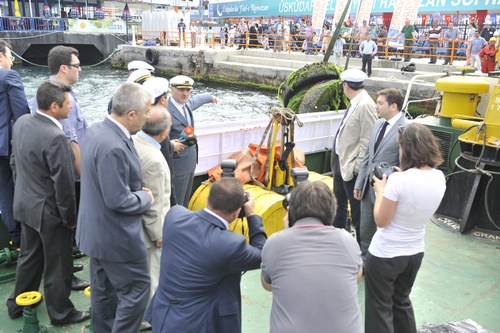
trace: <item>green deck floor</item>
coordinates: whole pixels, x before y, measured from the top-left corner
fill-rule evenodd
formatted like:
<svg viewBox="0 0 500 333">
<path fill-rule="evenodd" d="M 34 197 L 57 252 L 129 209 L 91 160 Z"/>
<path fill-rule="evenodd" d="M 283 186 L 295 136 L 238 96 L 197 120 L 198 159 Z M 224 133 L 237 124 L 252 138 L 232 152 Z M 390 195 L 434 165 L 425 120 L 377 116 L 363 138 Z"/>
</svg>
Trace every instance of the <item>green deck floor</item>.
<svg viewBox="0 0 500 333">
<path fill-rule="evenodd" d="M 448 231 L 429 223 L 427 227 L 426 240 L 426 254 L 411 296 L 414 306 L 418 327 L 425 322 L 437 324 L 469 318 L 475 321 L 491 331 L 500 333 L 500 245 L 477 240 Z M 250 271 L 243 276 L 241 288 L 243 301 L 243 333 L 261 333 L 268 332 L 269 324 L 269 315 L 273 296 L 260 286 L 260 271 Z M 9 320 L 4 302 L 6 298 L 12 290 L 13 283 L 0 284 L 1 305 L 0 318 L 0 332 L 11 333 L 22 327 L 22 319 Z M 82 292 L 72 292 L 72 299 L 78 309 L 88 309 L 89 299 L 84 296 Z M 64 327 L 48 327 L 48 332 L 86 332 L 83 324 Z M 48 319 L 44 303 L 37 308 L 40 322 L 47 325 Z M 364 314 L 364 285 L 362 280 L 359 286 L 359 303 Z M 81 277 L 88 277 L 88 257 L 77 260 L 86 265 L 86 270 L 77 274 Z"/>
</svg>

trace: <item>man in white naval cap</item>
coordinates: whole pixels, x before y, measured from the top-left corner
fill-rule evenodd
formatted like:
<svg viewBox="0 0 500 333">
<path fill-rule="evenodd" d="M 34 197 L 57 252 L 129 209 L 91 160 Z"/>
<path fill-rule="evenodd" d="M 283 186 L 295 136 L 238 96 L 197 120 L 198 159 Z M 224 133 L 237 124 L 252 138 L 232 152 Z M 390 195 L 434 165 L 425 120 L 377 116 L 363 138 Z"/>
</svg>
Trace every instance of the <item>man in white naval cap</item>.
<svg viewBox="0 0 500 333">
<path fill-rule="evenodd" d="M 154 77 L 151 71 L 147 69 L 143 68 L 139 68 L 129 72 L 129 76 L 126 81 L 126 83 L 137 83 L 142 85 L 143 83 L 149 79 Z M 110 99 L 107 110 L 109 115 L 110 113 L 111 115 L 112 105 L 112 99 Z"/>
<path fill-rule="evenodd" d="M 368 146 L 369 139 L 372 128 L 377 118 L 375 108 L 375 103 L 364 88 L 364 80 L 368 77 L 365 73 L 358 69 L 348 69 L 341 73 L 342 86 L 345 95 L 351 101 L 340 124 L 334 139 L 332 151 L 332 169 L 334 176 L 334 192 L 337 203 L 337 212 L 334 221 L 334 226 L 340 228 L 346 228 L 348 217 L 348 203 L 350 203 L 352 223 L 356 230 L 356 237 L 359 244 L 360 240 L 360 201 L 354 198 L 354 188 L 363 158 Z"/>
<path fill-rule="evenodd" d="M 129 62 L 127 66 L 130 75 L 133 71 L 140 69 L 144 69 L 149 71 L 152 73 L 154 73 L 155 69 L 153 66 L 143 61 L 139 60 L 136 60 Z"/>
<path fill-rule="evenodd" d="M 153 77 L 152 72 L 146 69 L 138 69 L 133 71 L 132 71 L 127 79 L 126 83 L 137 83 L 142 84 L 147 80 Z"/>
<path fill-rule="evenodd" d="M 179 141 L 182 132 L 189 126 L 195 128 L 195 124 L 192 112 L 201 106 L 208 103 L 218 103 L 218 98 L 207 93 L 192 95 L 192 91 L 194 80 L 184 75 L 174 76 L 170 81 L 171 89 L 171 96 L 168 103 L 168 110 L 172 117 L 172 124 L 170 134 L 171 141 L 174 145 L 174 154 L 173 159 L 175 176 L 174 181 L 175 195 L 179 205 L 188 206 L 192 191 L 193 179 L 198 157 L 198 145 L 196 144 L 190 146 L 184 144 Z"/>
</svg>

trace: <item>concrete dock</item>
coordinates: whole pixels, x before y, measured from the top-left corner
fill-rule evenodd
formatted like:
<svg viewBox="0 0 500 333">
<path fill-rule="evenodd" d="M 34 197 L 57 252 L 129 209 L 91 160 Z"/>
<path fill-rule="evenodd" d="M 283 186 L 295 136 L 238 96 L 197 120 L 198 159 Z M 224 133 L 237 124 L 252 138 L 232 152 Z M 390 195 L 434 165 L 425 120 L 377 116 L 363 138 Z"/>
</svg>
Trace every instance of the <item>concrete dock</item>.
<svg viewBox="0 0 500 333">
<path fill-rule="evenodd" d="M 306 55 L 300 52 L 274 52 L 270 50 L 256 49 L 239 50 L 228 47 L 224 49 L 202 46 L 194 48 L 183 48 L 168 46 L 141 46 L 121 45 L 118 52 L 111 59 L 112 64 L 116 66 L 124 66 L 132 60 L 146 60 L 146 51 L 151 48 L 158 52 L 158 62 L 155 66 L 158 72 L 162 72 L 168 76 L 182 74 L 195 77 L 201 80 L 226 82 L 272 89 L 277 88 L 290 73 L 306 65 L 323 60 L 323 55 Z M 442 65 L 443 60 L 439 60 L 437 64 L 428 64 L 429 57 L 411 59 L 416 65 L 416 71 L 411 73 L 401 71 L 401 67 L 406 66 L 407 62 L 378 59 L 374 59 L 372 66 L 372 77 L 365 82 L 368 89 L 372 87 L 376 90 L 391 87 L 406 89 L 411 78 L 419 74 L 450 72 L 456 71 L 457 67 L 465 65 L 465 61 L 461 60 L 455 61 L 453 65 Z M 427 81 L 417 79 L 412 90 L 412 96 L 427 98 L 434 94 L 434 79 Z M 361 58 L 350 58 L 348 68 L 361 68 Z"/>
</svg>

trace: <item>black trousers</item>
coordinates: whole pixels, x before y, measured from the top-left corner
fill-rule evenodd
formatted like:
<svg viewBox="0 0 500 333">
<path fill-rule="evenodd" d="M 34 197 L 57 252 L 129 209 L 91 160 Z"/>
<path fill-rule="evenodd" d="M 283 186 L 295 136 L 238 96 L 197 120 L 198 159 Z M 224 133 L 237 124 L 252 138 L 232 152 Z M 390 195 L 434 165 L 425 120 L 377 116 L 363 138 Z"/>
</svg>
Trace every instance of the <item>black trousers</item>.
<svg viewBox="0 0 500 333">
<path fill-rule="evenodd" d="M 44 225 L 42 220 L 42 233 L 23 223 L 21 237 L 21 252 L 17 264 L 15 290 L 8 299 L 6 304 L 10 315 L 22 313 L 23 309 L 15 303 L 15 299 L 19 294 L 29 291 L 38 291 L 43 273 L 44 281 L 44 298 L 51 321 L 62 321 L 73 315 L 76 311 L 69 297 L 71 292 L 72 264 L 72 230 L 61 225 L 57 226 L 50 226 Z"/>
<path fill-rule="evenodd" d="M 365 262 L 365 333 L 416 333 L 417 331 L 413 308 L 409 296 L 418 272 L 420 268 L 424 253 L 420 253 L 409 256 L 403 256 L 391 258 L 381 258 L 374 256 L 368 251 Z"/>
<path fill-rule="evenodd" d="M 14 243 L 18 245 L 20 241 L 21 229 L 20 223 L 16 222 L 13 215 L 13 205 L 14 189 L 13 174 L 10 165 L 10 157 L 0 156 L 0 208 L 2 220 L 8 231 L 11 239 Z"/>
<path fill-rule="evenodd" d="M 369 76 L 371 76 L 372 72 L 372 59 L 373 59 L 372 55 L 363 55 L 362 58 L 362 71 L 366 73 Z M 368 67 L 368 71 L 366 71 L 366 67 Z"/>
<path fill-rule="evenodd" d="M 360 243 L 360 201 L 354 198 L 353 192 L 357 177 L 357 174 L 350 181 L 344 181 L 341 174 L 339 162 L 337 157 L 334 162 L 333 168 L 334 178 L 334 193 L 337 204 L 337 209 L 334 221 L 334 226 L 338 228 L 344 228 L 350 231 L 347 227 L 348 215 L 348 208 L 350 203 L 351 215 L 351 219 L 356 231 L 356 236 L 358 244 Z"/>
</svg>

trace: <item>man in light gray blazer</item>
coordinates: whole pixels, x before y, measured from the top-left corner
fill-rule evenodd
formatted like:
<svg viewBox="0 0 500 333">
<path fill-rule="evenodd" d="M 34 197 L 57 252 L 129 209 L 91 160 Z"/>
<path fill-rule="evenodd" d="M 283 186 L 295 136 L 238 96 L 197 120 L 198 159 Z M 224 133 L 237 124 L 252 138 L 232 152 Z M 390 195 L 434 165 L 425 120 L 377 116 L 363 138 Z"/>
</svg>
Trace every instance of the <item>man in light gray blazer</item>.
<svg viewBox="0 0 500 333">
<path fill-rule="evenodd" d="M 71 105 L 70 87 L 59 83 L 46 81 L 41 84 L 37 92 L 38 110 L 33 114 L 24 115 L 17 120 L 13 130 L 13 147 L 11 161 L 15 184 L 14 201 L 14 219 L 22 223 L 21 240 L 21 251 L 17 265 L 15 290 L 6 303 L 10 318 L 22 316 L 23 308 L 15 303 L 15 299 L 19 294 L 39 289 L 41 278 L 44 277 L 44 296 L 49 317 L 53 325 L 63 325 L 75 323 L 89 319 L 89 313 L 85 311 L 77 311 L 69 298 L 71 292 L 72 266 L 72 236 L 76 221 L 76 209 L 74 179 L 74 160 L 69 141 L 64 134 L 60 120 L 68 117 Z"/>
<path fill-rule="evenodd" d="M 91 293 L 93 332 L 132 333 L 138 332 L 149 299 L 150 283 L 145 242 L 142 227 L 142 215 L 149 210 L 154 198 L 150 190 L 143 187 L 140 161 L 129 133 L 140 131 L 150 114 L 152 95 L 137 83 L 126 83 L 119 87 L 112 99 L 112 113 L 103 121 L 95 124 L 88 130 L 86 138 L 81 147 L 81 196 L 77 230 L 77 240 L 80 250 L 90 257 Z"/>
<path fill-rule="evenodd" d="M 140 159 L 142 171 L 142 179 L 143 185 L 151 190 L 155 198 L 154 202 L 151 206 L 150 210 L 143 214 L 142 219 L 143 227 L 148 255 L 148 260 L 151 283 L 150 300 L 157 289 L 160 272 L 160 259 L 162 248 L 162 239 L 163 221 L 170 207 L 171 189 L 171 174 L 167 161 L 161 151 L 161 143 L 168 138 L 171 122 L 171 117 L 165 106 L 160 103 L 155 103 L 152 107 L 151 112 L 151 116 L 146 122 L 142 130 L 133 136 L 136 149 Z M 151 92 L 156 101 L 166 99 L 166 95 L 169 90 L 168 80 L 161 78 L 151 78 L 143 84 L 144 88 Z"/>
<path fill-rule="evenodd" d="M 332 170 L 334 174 L 334 192 L 337 203 L 337 212 L 334 221 L 334 226 L 340 228 L 345 228 L 347 223 L 348 215 L 348 203 L 350 203 L 352 222 L 356 230 L 356 237 L 359 244 L 360 210 L 360 206 L 359 201 L 354 199 L 353 194 L 354 187 L 368 144 L 369 136 L 376 118 L 375 103 L 364 88 L 364 80 L 368 77 L 365 73 L 358 69 L 348 69 L 341 73 L 342 84 L 344 93 L 350 101 L 348 108 L 345 113 L 335 137 L 332 152 Z"/>
<path fill-rule="evenodd" d="M 374 168 L 382 162 L 386 162 L 391 166 L 399 166 L 399 145 L 398 141 L 399 133 L 399 128 L 407 124 L 407 118 L 400 111 L 403 105 L 404 99 L 401 89 L 389 88 L 381 90 L 377 93 L 376 112 L 380 119 L 375 123 L 371 132 L 367 151 L 364 156 L 354 189 L 354 198 L 361 201 L 360 234 L 362 257 L 364 260 L 373 236 L 377 229 L 373 216 L 373 210 L 375 199 L 375 194 L 371 182 Z"/>
<path fill-rule="evenodd" d="M 172 125 L 170 133 L 170 138 L 174 145 L 174 154 L 173 158 L 175 178 L 174 185 L 176 197 L 178 204 L 187 207 L 191 196 L 194 174 L 198 157 L 198 145 L 196 144 L 190 146 L 182 143 L 182 132 L 189 126 L 195 129 L 194 118 L 192 112 L 201 106 L 208 103 L 218 103 L 218 98 L 207 93 L 191 95 L 194 81 L 186 76 L 180 75 L 174 77 L 169 81 L 172 89 L 168 105 L 168 110 L 172 117 Z"/>
</svg>

